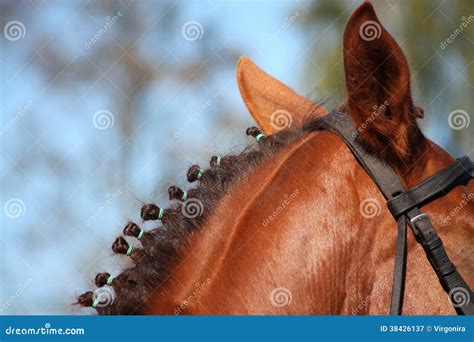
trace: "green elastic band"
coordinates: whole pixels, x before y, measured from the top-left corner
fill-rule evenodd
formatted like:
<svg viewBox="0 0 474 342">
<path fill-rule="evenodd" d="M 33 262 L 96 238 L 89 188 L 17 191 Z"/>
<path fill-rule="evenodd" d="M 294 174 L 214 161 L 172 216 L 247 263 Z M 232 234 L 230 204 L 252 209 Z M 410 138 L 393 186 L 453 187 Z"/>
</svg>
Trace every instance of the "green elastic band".
<svg viewBox="0 0 474 342">
<path fill-rule="evenodd" d="M 158 219 L 161 220 L 163 216 L 163 210 L 164 209 L 160 208 L 159 215 L 158 214 Z"/>
<path fill-rule="evenodd" d="M 133 246 L 129 246 L 129 247 L 126 254 L 128 257 L 130 255 L 133 249 Z"/>
<path fill-rule="evenodd" d="M 202 169 L 201 171 L 200 169 L 197 177 L 197 179 L 200 179 L 203 173 Z"/>
<path fill-rule="evenodd" d="M 142 235 L 143 237 L 144 231 L 142 230 L 140 230 L 140 232 L 138 236 L 137 235 L 137 239 L 141 239 Z"/>
<path fill-rule="evenodd" d="M 217 159 L 216 163 L 218 167 L 219 165 L 220 167 L 221 157 L 222 156 L 218 156 Z"/>
<path fill-rule="evenodd" d="M 92 307 L 95 308 L 96 308 L 96 306 L 100 303 L 100 299 L 97 297 L 93 302 Z"/>
<path fill-rule="evenodd" d="M 186 201 L 187 197 L 187 193 L 185 190 L 184 192 L 181 200 L 184 201 Z"/>
<path fill-rule="evenodd" d="M 263 133 L 261 133 L 256 136 L 256 140 L 257 142 L 263 138 L 265 137 Z"/>
<path fill-rule="evenodd" d="M 112 282 L 114 278 L 113 276 L 109 276 L 109 278 L 107 279 L 107 283 L 109 286 Z"/>
</svg>

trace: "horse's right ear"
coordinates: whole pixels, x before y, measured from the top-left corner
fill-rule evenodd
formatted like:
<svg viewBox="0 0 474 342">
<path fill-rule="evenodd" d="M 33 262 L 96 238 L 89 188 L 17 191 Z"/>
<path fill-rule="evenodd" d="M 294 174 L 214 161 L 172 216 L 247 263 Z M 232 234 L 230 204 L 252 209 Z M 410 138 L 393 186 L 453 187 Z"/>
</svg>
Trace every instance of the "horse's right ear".
<svg viewBox="0 0 474 342">
<path fill-rule="evenodd" d="M 350 18 L 346 26 L 343 39 L 343 51 L 345 75 L 348 98 L 347 105 L 349 113 L 359 128 L 359 138 L 369 150 L 386 160 L 404 164 L 415 154 L 415 147 L 419 147 L 419 140 L 422 136 L 415 119 L 422 116 L 422 110 L 414 107 L 411 95 L 410 84 L 410 74 L 407 60 L 402 50 L 395 40 L 386 30 L 378 19 L 371 3 L 366 2 L 357 8 Z"/>
<path fill-rule="evenodd" d="M 287 128 L 291 125 L 300 126 L 303 122 L 305 116 L 317 117 L 326 114 L 326 110 L 313 102 L 298 94 L 282 83 L 269 75 L 260 69 L 247 57 L 241 57 L 237 64 L 237 81 L 241 95 L 246 105 L 252 116 L 265 135 L 270 135 L 283 128 Z"/>
</svg>

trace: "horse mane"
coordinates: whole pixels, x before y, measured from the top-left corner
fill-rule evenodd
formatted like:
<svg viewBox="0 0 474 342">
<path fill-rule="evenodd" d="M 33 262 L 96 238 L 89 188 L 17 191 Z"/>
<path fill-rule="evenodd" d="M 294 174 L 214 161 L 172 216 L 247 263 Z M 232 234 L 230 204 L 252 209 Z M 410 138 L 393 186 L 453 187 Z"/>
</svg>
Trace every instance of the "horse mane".
<svg viewBox="0 0 474 342">
<path fill-rule="evenodd" d="M 161 216 L 161 222 L 153 229 L 142 233 L 137 224 L 130 222 L 124 227 L 124 235 L 140 237 L 141 248 L 131 248 L 122 236 L 118 237 L 112 245 L 112 250 L 116 253 L 129 255 L 135 264 L 113 278 L 109 273 L 98 273 L 94 281 L 99 288 L 107 284 L 113 288 L 114 298 L 105 306 L 97 305 L 96 309 L 99 314 L 114 315 L 141 314 L 147 299 L 153 292 L 158 291 L 170 275 L 179 255 L 186 249 L 194 233 L 200 230 L 219 202 L 226 194 L 261 163 L 296 140 L 314 130 L 318 129 L 320 120 L 309 113 L 302 127 L 292 126 L 262 139 L 247 147 L 240 154 L 211 157 L 210 168 L 203 169 L 197 165 L 192 165 L 187 174 L 188 181 L 193 182 L 199 179 L 196 186 L 186 192 L 172 185 L 168 191 L 172 201 L 170 207 L 163 209 L 154 204 L 145 204 L 141 209 L 142 220 L 156 220 Z M 86 307 L 92 307 L 96 296 L 91 290 L 79 296 L 76 303 Z M 247 134 L 256 137 L 261 133 L 257 127 L 247 128 Z M 191 216 L 187 211 L 192 212 Z"/>
</svg>

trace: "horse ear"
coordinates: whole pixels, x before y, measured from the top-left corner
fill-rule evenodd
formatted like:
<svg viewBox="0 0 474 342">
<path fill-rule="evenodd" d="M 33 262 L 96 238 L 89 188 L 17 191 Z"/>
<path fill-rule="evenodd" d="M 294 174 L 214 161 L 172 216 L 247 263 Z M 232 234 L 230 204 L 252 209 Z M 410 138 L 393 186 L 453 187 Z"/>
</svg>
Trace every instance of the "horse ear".
<svg viewBox="0 0 474 342">
<path fill-rule="evenodd" d="M 319 116 L 326 114 L 326 110 L 308 99 L 298 94 L 282 83 L 269 75 L 256 66 L 249 58 L 244 56 L 240 58 L 237 64 L 237 81 L 241 95 L 246 105 L 252 116 L 265 135 L 270 135 L 283 128 L 289 127 L 290 125 L 301 126 L 306 115 Z"/>
<path fill-rule="evenodd" d="M 408 157 L 412 154 L 416 145 L 414 140 L 420 138 L 421 134 L 416 123 L 416 117 L 422 116 L 422 110 L 414 108 L 410 88 L 410 74 L 407 60 L 402 50 L 393 37 L 387 32 L 378 19 L 371 3 L 366 2 L 357 8 L 350 18 L 345 28 L 343 40 L 343 53 L 346 84 L 348 95 L 348 110 L 358 128 L 359 139 L 367 148 L 381 157 L 396 162 L 406 162 Z"/>
</svg>

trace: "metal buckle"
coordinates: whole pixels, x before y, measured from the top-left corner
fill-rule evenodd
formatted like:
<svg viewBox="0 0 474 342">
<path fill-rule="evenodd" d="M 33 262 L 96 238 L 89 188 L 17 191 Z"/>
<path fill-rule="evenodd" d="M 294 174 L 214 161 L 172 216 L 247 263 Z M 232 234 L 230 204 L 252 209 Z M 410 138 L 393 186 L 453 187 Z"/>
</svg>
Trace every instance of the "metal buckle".
<svg viewBox="0 0 474 342">
<path fill-rule="evenodd" d="M 410 220 L 410 224 L 413 226 L 415 222 L 425 217 L 428 218 L 429 218 L 428 214 L 424 213 L 421 213 Z"/>
</svg>

